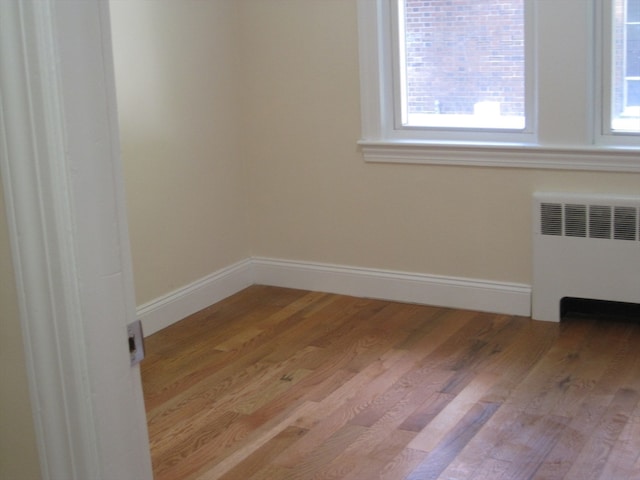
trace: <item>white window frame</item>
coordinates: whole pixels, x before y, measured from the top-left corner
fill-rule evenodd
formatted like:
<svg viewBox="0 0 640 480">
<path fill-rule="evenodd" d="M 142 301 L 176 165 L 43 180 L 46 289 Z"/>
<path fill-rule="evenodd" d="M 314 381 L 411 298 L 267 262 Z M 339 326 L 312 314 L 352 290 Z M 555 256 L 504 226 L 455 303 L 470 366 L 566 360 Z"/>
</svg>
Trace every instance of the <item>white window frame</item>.
<svg viewBox="0 0 640 480">
<path fill-rule="evenodd" d="M 604 109 L 605 100 L 595 93 L 604 91 L 605 79 L 601 73 L 607 65 L 604 36 L 603 11 L 597 10 L 597 5 L 610 4 L 611 0 L 572 0 L 557 2 L 526 0 L 526 44 L 528 86 L 527 129 L 523 132 L 448 130 L 399 127 L 396 121 L 398 109 L 396 100 L 399 96 L 397 71 L 394 72 L 394 20 L 394 0 L 358 0 L 361 90 L 362 134 L 359 144 L 366 161 L 374 162 L 516 167 L 546 169 L 640 172 L 640 136 L 632 135 L 605 135 L 602 116 L 595 113 Z M 572 22 L 564 22 L 561 18 L 571 18 Z M 545 35 L 535 35 L 539 28 Z"/>
</svg>

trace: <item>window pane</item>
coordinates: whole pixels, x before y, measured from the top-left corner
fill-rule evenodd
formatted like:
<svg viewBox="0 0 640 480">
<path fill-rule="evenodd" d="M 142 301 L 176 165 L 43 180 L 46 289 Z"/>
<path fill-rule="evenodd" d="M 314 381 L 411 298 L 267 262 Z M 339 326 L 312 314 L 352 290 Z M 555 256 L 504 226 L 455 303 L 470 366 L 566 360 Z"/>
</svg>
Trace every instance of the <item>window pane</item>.
<svg viewBox="0 0 640 480">
<path fill-rule="evenodd" d="M 524 0 L 399 0 L 401 16 L 400 20 L 401 44 L 402 114 L 404 126 L 494 129 L 525 129 L 525 97 Z"/>
<path fill-rule="evenodd" d="M 628 0 L 627 5 L 627 21 L 632 22 L 640 22 L 640 0 Z"/>
<path fill-rule="evenodd" d="M 615 0 L 613 54 L 614 58 L 612 112 L 611 127 L 613 131 L 624 132 L 640 133 L 640 0 Z"/>
</svg>

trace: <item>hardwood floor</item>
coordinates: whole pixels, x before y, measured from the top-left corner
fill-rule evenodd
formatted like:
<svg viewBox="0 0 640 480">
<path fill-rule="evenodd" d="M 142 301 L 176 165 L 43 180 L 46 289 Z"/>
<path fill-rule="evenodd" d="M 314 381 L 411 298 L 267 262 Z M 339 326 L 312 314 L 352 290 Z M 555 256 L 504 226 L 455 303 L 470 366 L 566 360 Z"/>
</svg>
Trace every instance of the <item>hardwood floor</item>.
<svg viewBox="0 0 640 480">
<path fill-rule="evenodd" d="M 568 318 L 558 325 L 518 317 L 389 302 L 270 287 L 254 286 L 147 338 L 142 370 L 155 480 L 401 479 L 494 480 L 533 479 L 618 480 L 640 479 L 640 324 L 597 318 Z"/>
</svg>

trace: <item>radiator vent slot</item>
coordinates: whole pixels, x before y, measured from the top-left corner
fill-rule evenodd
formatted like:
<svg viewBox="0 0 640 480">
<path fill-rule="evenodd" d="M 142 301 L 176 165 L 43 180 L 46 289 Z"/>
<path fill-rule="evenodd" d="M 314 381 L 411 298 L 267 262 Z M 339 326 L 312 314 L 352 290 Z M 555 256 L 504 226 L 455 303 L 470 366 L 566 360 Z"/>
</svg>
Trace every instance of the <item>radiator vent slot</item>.
<svg viewBox="0 0 640 480">
<path fill-rule="evenodd" d="M 592 205 L 589 209 L 590 218 L 589 223 L 589 235 L 591 238 L 610 239 L 611 237 L 612 208 L 608 206 L 596 205 Z"/>
<path fill-rule="evenodd" d="M 632 241 L 637 239 L 640 234 L 640 231 L 636 231 L 636 226 L 638 226 L 638 219 L 639 215 L 638 209 L 631 207 L 614 207 L 614 238 L 618 240 L 628 240 Z"/>
<path fill-rule="evenodd" d="M 585 205 L 575 204 L 568 204 L 564 206 L 565 216 L 565 232 L 566 236 L 579 237 L 586 237 L 587 227 L 587 211 Z"/>
<path fill-rule="evenodd" d="M 541 202 L 540 207 L 540 231 L 542 235 L 633 241 L 640 239 L 639 225 L 640 213 L 640 207 L 596 204 L 559 203 Z"/>
<path fill-rule="evenodd" d="M 541 229 L 543 235 L 549 235 L 562 236 L 562 204 L 545 203 L 541 203 Z"/>
</svg>

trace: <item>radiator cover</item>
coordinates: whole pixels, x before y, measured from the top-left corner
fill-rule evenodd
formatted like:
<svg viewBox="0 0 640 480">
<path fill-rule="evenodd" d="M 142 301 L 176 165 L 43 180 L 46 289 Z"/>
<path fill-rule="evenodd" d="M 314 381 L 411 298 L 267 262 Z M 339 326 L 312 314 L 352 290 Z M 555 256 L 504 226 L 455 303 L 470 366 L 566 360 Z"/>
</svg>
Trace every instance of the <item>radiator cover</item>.
<svg viewBox="0 0 640 480">
<path fill-rule="evenodd" d="M 533 261 L 532 316 L 536 320 L 560 321 L 560 301 L 566 297 L 636 303 L 640 303 L 640 196 L 567 194 L 563 193 L 535 193 L 533 200 Z"/>
</svg>

